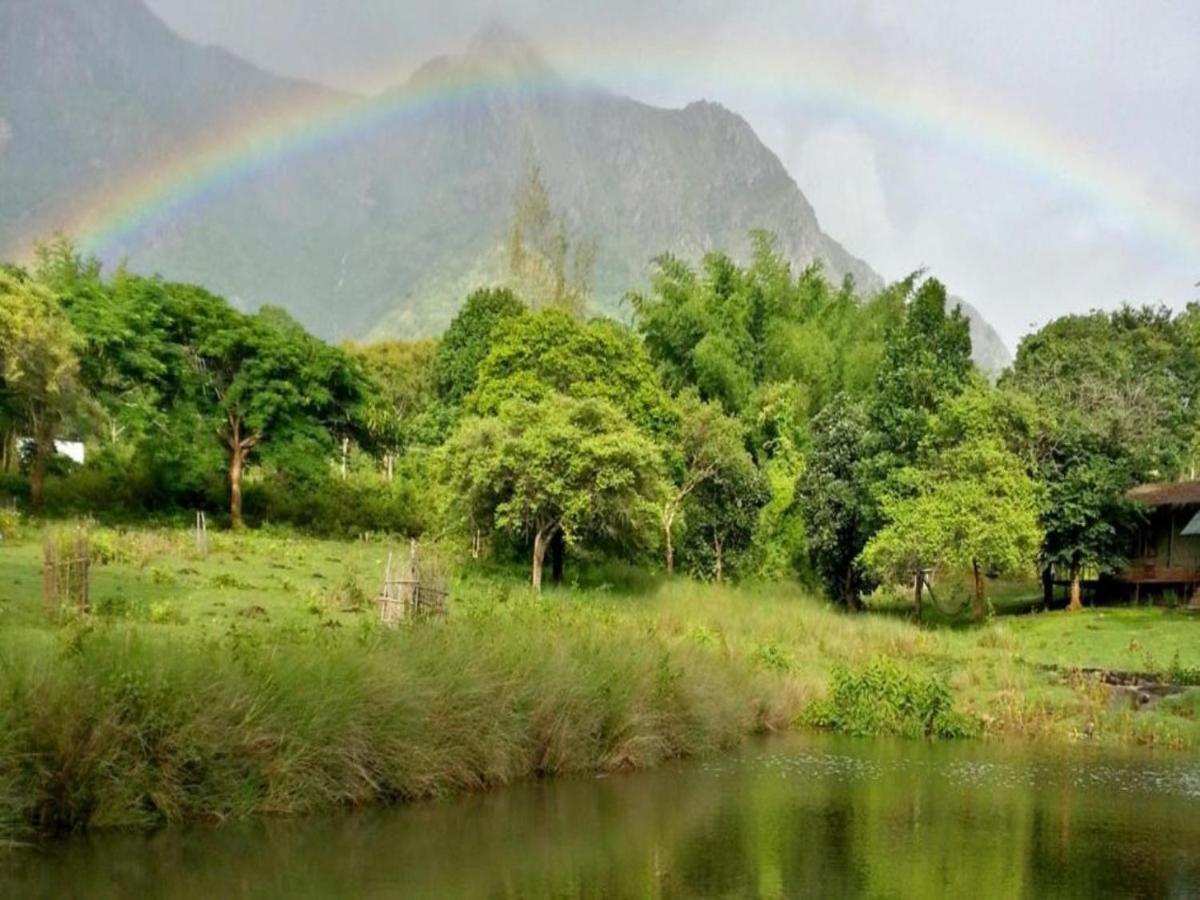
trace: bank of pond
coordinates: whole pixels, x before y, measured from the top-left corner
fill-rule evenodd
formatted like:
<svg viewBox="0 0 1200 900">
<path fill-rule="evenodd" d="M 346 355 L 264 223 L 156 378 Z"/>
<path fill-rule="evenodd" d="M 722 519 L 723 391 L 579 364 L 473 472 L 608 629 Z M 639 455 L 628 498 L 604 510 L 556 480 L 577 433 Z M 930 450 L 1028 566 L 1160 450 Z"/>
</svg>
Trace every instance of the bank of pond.
<svg viewBox="0 0 1200 900">
<path fill-rule="evenodd" d="M 402 896 L 474 898 L 906 896 L 1042 897 L 1187 896 L 1200 884 L 1199 828 L 1192 813 L 1200 796 L 1200 764 L 1182 757 L 1084 746 L 1045 748 L 1025 742 L 935 742 L 862 739 L 801 733 L 750 743 L 739 752 L 604 777 L 582 776 L 527 782 L 498 791 L 403 806 L 285 820 L 259 819 L 213 827 L 170 828 L 150 834 L 115 832 L 64 839 L 0 859 L 0 894 L 16 897 L 371 897 Z"/>
<path fill-rule="evenodd" d="M 609 775 L 734 752 L 759 736 L 797 731 L 879 739 L 984 744 L 1012 740 L 1065 755 L 1080 747 L 1149 747 L 1167 760 L 1197 744 L 1200 697 L 1190 686 L 1200 661 L 1189 613 L 1155 608 L 1101 609 L 1002 617 L 980 627 L 921 627 L 893 615 L 844 613 L 793 584 L 721 587 L 615 571 L 538 595 L 516 579 L 487 569 L 456 574 L 448 617 L 394 628 L 381 627 L 373 599 L 390 551 L 385 541 L 331 542 L 284 534 L 214 535 L 201 550 L 187 531 L 162 530 L 110 535 L 94 533 L 89 612 L 46 611 L 42 602 L 39 541 L 29 536 L 0 545 L 0 838 L 17 848 L 63 834 L 231 823 L 450 797 L 544 778 Z M 1148 691 L 1104 677 L 1115 670 L 1178 683 L 1179 690 Z"/>
</svg>

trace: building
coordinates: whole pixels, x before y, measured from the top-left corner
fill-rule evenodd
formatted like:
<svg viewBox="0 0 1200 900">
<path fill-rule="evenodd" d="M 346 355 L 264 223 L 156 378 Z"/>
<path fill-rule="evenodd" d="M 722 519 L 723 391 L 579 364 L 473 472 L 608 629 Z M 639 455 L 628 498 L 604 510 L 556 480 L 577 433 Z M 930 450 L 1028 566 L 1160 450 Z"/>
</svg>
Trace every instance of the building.
<svg viewBox="0 0 1200 900">
<path fill-rule="evenodd" d="M 71 440 L 54 440 L 55 453 L 68 458 L 75 463 L 82 465 L 86 458 L 86 449 L 83 442 Z M 31 437 L 17 437 L 18 450 L 22 455 L 26 454 L 34 441 Z"/>
<path fill-rule="evenodd" d="M 1119 580 L 1132 587 L 1136 598 L 1145 589 L 1158 591 L 1174 590 L 1184 596 L 1192 597 L 1200 586 L 1200 481 L 1141 484 L 1129 492 L 1128 497 L 1146 507 L 1145 520 L 1139 529 L 1127 569 L 1118 574 Z"/>
</svg>

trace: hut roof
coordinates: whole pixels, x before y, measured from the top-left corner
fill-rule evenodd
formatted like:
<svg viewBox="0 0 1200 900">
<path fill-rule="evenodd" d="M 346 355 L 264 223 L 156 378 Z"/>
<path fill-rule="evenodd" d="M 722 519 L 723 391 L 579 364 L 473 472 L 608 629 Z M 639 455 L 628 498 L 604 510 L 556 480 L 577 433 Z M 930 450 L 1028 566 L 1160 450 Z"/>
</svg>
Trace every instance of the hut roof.
<svg viewBox="0 0 1200 900">
<path fill-rule="evenodd" d="M 1200 480 L 1187 481 L 1150 483 L 1137 486 L 1131 489 L 1127 495 L 1130 499 L 1150 507 L 1171 506 L 1200 505 Z"/>
</svg>

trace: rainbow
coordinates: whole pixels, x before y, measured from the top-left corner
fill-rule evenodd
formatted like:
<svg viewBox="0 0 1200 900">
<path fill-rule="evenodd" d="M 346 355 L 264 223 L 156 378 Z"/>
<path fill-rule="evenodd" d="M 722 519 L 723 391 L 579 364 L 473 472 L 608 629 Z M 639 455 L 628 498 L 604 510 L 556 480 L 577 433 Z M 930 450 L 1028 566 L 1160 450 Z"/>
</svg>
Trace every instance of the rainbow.
<svg viewBox="0 0 1200 900">
<path fill-rule="evenodd" d="M 353 140 L 388 125 L 497 88 L 516 87 L 529 91 L 555 91 L 564 83 L 671 83 L 684 89 L 713 75 L 684 52 L 655 53 L 653 66 L 603 58 L 585 48 L 576 48 L 568 72 L 517 75 L 499 72 L 409 86 L 371 98 L 291 105 L 232 125 L 222 133 L 111 186 L 74 208 L 64 229 L 87 250 L 109 259 L 147 230 L 219 195 L 244 179 L 289 158 Z M 765 92 L 826 108 L 852 119 L 859 117 L 908 139 L 949 141 L 980 157 L 1053 187 L 1065 188 L 1173 250 L 1200 261 L 1200 220 L 1171 199 L 1154 194 L 1139 175 L 1101 157 L 1089 146 L 1033 120 L 987 96 L 943 84 L 887 81 L 845 58 L 807 54 L 799 62 L 782 53 L 759 53 L 753 62 L 717 72 L 721 82 L 738 91 Z"/>
</svg>

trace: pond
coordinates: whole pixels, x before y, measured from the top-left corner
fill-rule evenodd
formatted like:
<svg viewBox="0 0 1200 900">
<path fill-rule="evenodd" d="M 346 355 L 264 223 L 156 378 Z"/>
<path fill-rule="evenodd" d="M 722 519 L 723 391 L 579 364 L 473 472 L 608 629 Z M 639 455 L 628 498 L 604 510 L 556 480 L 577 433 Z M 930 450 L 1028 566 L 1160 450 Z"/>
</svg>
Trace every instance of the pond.
<svg viewBox="0 0 1200 900">
<path fill-rule="evenodd" d="M 865 741 L 800 734 L 755 744 L 739 754 L 611 777 L 550 780 L 442 801 L 299 820 L 269 820 L 216 828 L 166 829 L 151 835 L 109 834 L 58 841 L 0 859 L 0 897 L 290 897 L 618 898 L 623 897 L 1159 897 L 1200 895 L 1200 763 L 1179 756 L 1105 752 L 1089 747 L 1050 750 L 1023 745 Z"/>
</svg>

